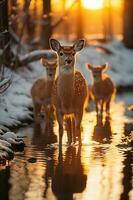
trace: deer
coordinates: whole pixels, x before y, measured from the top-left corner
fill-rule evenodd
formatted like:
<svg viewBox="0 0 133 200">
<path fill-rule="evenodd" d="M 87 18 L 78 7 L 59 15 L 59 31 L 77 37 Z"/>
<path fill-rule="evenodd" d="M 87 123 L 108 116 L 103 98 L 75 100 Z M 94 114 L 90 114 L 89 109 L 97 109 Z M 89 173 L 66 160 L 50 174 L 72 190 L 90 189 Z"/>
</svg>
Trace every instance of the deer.
<svg viewBox="0 0 133 200">
<path fill-rule="evenodd" d="M 106 108 L 106 112 L 108 116 L 110 112 L 110 105 L 113 98 L 115 96 L 116 90 L 115 86 L 109 75 L 108 76 L 105 72 L 108 68 L 108 64 L 106 63 L 102 65 L 100 65 L 94 66 L 90 64 L 87 64 L 88 68 L 91 71 L 93 80 L 92 90 L 91 88 L 92 95 L 94 102 L 97 115 L 102 115 L 103 113 L 104 105 Z"/>
<path fill-rule="evenodd" d="M 51 49 L 57 53 L 58 63 L 58 75 L 55 82 L 53 98 L 53 103 L 56 109 L 56 115 L 59 127 L 59 147 L 62 146 L 62 139 L 64 128 L 63 130 L 63 125 L 64 119 L 72 119 L 71 122 L 71 131 L 68 140 L 69 145 L 76 142 L 76 135 L 78 138 L 79 144 L 81 144 L 81 123 L 83 115 L 85 104 L 87 97 L 87 86 L 86 81 L 82 74 L 79 71 L 75 70 L 76 53 L 83 49 L 85 41 L 82 39 L 77 41 L 72 45 L 67 46 L 61 45 L 59 41 L 55 39 L 51 38 L 50 41 L 50 45 Z"/>
<path fill-rule="evenodd" d="M 55 78 L 57 65 L 57 60 L 55 59 L 49 60 L 42 58 L 41 61 L 42 65 L 46 68 L 46 75 L 43 76 L 38 78 L 34 83 L 31 89 L 31 94 L 33 103 L 34 117 L 36 123 L 39 123 L 41 117 L 44 118 L 45 118 L 45 123 L 47 126 L 52 112 L 53 114 L 54 110 L 52 103 L 52 95 L 53 87 L 55 82 Z M 45 127 L 44 128 L 45 130 Z"/>
</svg>

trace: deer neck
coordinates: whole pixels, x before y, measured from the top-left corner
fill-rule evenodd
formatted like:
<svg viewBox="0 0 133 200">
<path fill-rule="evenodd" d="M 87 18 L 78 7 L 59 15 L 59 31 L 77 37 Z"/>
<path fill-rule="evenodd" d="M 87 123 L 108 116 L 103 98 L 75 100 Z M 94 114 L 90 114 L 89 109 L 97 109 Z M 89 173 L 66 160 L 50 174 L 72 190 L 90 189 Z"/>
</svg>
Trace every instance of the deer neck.
<svg viewBox="0 0 133 200">
<path fill-rule="evenodd" d="M 96 85 L 101 83 L 101 82 L 103 79 L 102 74 L 101 76 L 97 78 L 93 78 L 94 84 L 96 84 Z"/>
<path fill-rule="evenodd" d="M 60 97 L 63 104 L 70 106 L 71 103 L 72 105 L 72 101 L 74 93 L 74 66 L 73 68 L 69 70 L 65 69 L 65 66 L 63 69 L 63 66 L 61 66 L 59 71 L 58 84 L 58 93 Z"/>
<path fill-rule="evenodd" d="M 46 90 L 47 98 L 51 99 L 51 98 L 53 87 L 55 80 L 51 80 L 47 79 L 46 84 Z"/>
</svg>

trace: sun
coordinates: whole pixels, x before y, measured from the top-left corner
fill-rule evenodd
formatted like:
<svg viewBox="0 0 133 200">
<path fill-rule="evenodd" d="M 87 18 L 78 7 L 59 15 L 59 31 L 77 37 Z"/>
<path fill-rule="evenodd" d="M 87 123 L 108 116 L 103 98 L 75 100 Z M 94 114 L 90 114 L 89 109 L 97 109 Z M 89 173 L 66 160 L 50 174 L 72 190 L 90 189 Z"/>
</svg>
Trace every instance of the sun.
<svg viewBox="0 0 133 200">
<path fill-rule="evenodd" d="M 101 9 L 103 7 L 104 1 L 105 0 L 82 0 L 82 4 L 84 8 L 89 9 Z"/>
</svg>

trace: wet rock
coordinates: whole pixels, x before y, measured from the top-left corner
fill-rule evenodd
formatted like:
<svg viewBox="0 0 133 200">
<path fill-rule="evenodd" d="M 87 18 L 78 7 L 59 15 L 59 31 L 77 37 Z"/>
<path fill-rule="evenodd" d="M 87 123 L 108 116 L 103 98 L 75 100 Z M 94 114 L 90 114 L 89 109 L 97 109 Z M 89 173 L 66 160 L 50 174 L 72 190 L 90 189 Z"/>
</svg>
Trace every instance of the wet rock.
<svg viewBox="0 0 133 200">
<path fill-rule="evenodd" d="M 10 147 L 12 147 L 10 143 L 4 140 L 0 139 L 0 144 L 4 145 L 4 146 L 12 148 Z"/>
<path fill-rule="evenodd" d="M 19 136 L 18 138 L 17 135 L 13 132 L 6 132 L 6 133 L 0 136 L 1 139 L 6 141 L 10 144 L 12 144 L 10 145 L 14 148 L 18 148 L 17 147 L 19 148 L 20 146 L 22 150 L 23 149 L 25 145 L 23 139 L 22 140 Z"/>
</svg>

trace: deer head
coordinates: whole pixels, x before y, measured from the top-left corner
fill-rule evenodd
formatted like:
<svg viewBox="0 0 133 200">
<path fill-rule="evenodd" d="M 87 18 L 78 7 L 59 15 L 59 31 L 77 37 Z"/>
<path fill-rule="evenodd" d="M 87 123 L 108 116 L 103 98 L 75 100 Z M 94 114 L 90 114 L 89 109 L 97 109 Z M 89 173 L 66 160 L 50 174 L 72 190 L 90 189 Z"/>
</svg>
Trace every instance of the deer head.
<svg viewBox="0 0 133 200">
<path fill-rule="evenodd" d="M 92 65 L 88 64 L 87 65 L 89 70 L 91 70 L 94 81 L 100 81 L 102 78 L 102 73 L 107 70 L 108 66 L 108 64 L 106 63 L 100 66 L 99 65 L 94 67 Z"/>
<path fill-rule="evenodd" d="M 57 66 L 57 60 L 56 59 L 48 60 L 44 58 L 43 59 L 42 57 L 41 62 L 46 69 L 46 71 L 47 79 L 52 81 L 53 80 L 55 79 L 56 70 Z"/>
<path fill-rule="evenodd" d="M 65 74 L 70 73 L 74 71 L 75 58 L 75 54 L 81 50 L 82 48 L 83 50 L 84 44 L 84 40 L 79 40 L 74 43 L 73 46 L 61 46 L 60 42 L 54 39 L 50 39 L 50 45 L 52 50 L 56 51 L 58 55 L 59 67 L 59 72 L 63 74 Z"/>
</svg>

